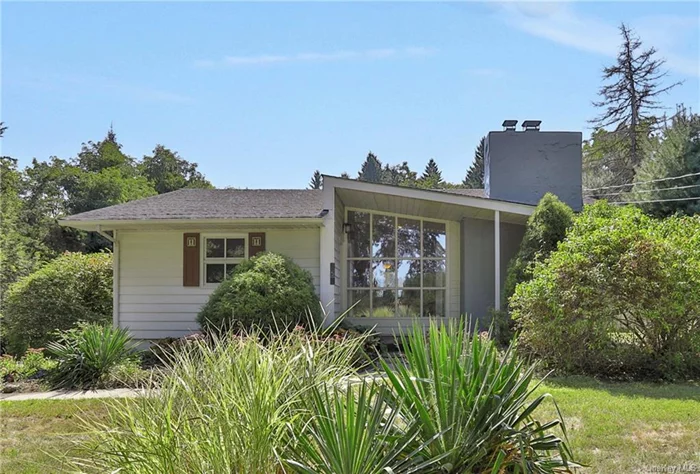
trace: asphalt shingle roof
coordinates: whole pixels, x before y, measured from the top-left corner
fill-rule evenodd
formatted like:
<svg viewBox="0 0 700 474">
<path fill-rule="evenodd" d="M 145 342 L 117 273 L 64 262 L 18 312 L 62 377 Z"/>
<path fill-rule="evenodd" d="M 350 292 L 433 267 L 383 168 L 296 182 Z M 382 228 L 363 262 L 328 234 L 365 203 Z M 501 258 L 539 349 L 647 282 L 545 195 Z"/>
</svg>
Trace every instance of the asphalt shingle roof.
<svg viewBox="0 0 700 474">
<path fill-rule="evenodd" d="M 86 212 L 67 217 L 65 221 L 123 220 L 204 219 L 247 219 L 270 218 L 319 218 L 322 211 L 322 199 L 320 190 L 265 189 L 257 190 L 221 189 L 182 189 L 175 191 L 126 203 Z"/>
</svg>

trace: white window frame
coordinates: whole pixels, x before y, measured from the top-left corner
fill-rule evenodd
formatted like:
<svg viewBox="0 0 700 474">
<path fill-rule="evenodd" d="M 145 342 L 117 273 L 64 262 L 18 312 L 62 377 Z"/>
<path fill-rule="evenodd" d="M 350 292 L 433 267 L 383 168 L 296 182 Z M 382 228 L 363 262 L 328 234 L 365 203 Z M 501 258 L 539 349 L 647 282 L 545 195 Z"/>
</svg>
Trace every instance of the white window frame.
<svg viewBox="0 0 700 474">
<path fill-rule="evenodd" d="M 393 260 L 445 260 L 445 287 L 423 287 L 423 274 L 421 270 L 421 284 L 420 288 L 411 287 L 406 289 L 419 289 L 421 296 L 420 301 L 421 315 L 415 317 L 422 319 L 438 318 L 442 319 L 450 316 L 448 312 L 450 297 L 450 236 L 450 221 L 441 219 L 425 218 L 421 216 L 388 212 L 371 209 L 352 207 L 345 207 L 344 214 L 344 222 L 348 222 L 348 213 L 352 211 L 370 214 L 369 231 L 370 256 L 349 258 L 348 253 L 350 244 L 348 235 L 345 235 L 341 261 L 342 265 L 341 273 L 342 277 L 342 307 L 347 311 L 349 304 L 349 291 L 355 290 L 368 291 L 370 295 L 370 317 L 364 317 L 350 316 L 354 319 L 371 320 L 413 319 L 413 317 L 394 316 L 393 318 L 375 317 L 371 315 L 373 307 L 372 298 L 373 288 L 370 281 L 370 287 L 351 287 L 349 280 L 349 262 L 353 260 L 360 260 L 369 261 L 386 259 L 372 257 L 373 215 L 377 214 L 420 221 L 421 225 L 421 251 L 423 247 L 423 221 L 445 224 L 445 254 L 444 258 L 436 257 L 401 257 L 395 256 Z M 444 316 L 423 316 L 423 290 L 444 290 L 445 295 L 443 312 Z M 394 225 L 394 241 L 398 246 L 398 225 Z M 370 279 L 373 277 L 370 265 Z"/>
<path fill-rule="evenodd" d="M 200 286 L 205 287 L 216 287 L 221 283 L 206 283 L 206 264 L 238 264 L 242 261 L 248 258 L 249 252 L 249 237 L 247 233 L 213 233 L 211 234 L 204 234 L 201 236 L 200 281 Z M 244 239 L 244 256 L 235 258 L 227 257 L 206 257 L 206 245 L 207 239 Z"/>
</svg>

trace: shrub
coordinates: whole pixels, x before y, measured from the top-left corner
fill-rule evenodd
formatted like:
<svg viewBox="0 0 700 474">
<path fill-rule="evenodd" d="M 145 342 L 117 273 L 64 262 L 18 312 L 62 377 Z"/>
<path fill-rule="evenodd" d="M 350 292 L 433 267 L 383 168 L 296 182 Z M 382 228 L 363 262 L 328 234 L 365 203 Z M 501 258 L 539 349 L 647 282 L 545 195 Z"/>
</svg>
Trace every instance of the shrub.
<svg viewBox="0 0 700 474">
<path fill-rule="evenodd" d="M 308 271 L 302 269 L 289 258 L 278 254 L 270 253 L 263 253 L 239 264 L 236 268 L 232 276 L 219 285 L 197 316 L 197 320 L 204 330 L 217 331 L 224 329 L 249 329 L 256 326 L 262 329 L 287 328 L 300 324 L 309 326 L 309 319 L 317 319 L 320 312 L 320 305 L 314 289 L 312 277 Z"/>
<path fill-rule="evenodd" d="M 66 253 L 46 265 L 37 271 L 15 283 L 9 288 L 3 304 L 3 320 L 8 352 L 21 355 L 28 347 L 44 347 L 51 339 L 56 330 L 66 330 L 74 327 L 79 322 L 111 323 L 112 317 L 112 258 L 110 254 L 104 253 L 94 254 Z"/>
<path fill-rule="evenodd" d="M 109 375 L 111 370 L 135 356 L 135 347 L 127 330 L 123 328 L 116 328 L 112 326 L 100 326 L 96 324 L 81 324 L 76 328 L 60 333 L 57 341 L 50 342 L 47 346 L 47 350 L 50 355 L 57 359 L 58 364 L 51 376 L 55 387 L 67 389 L 71 388 L 90 389 L 101 387 L 104 380 Z"/>
<path fill-rule="evenodd" d="M 55 367 L 56 362 L 45 357 L 42 349 L 29 349 L 21 358 L 17 358 L 7 355 L 0 357 L 0 381 L 9 382 L 16 382 L 40 376 Z"/>
<path fill-rule="evenodd" d="M 700 375 L 700 234 L 700 217 L 674 217 L 659 221 L 646 216 L 638 209 L 631 207 L 619 208 L 600 202 L 586 208 L 576 220 L 566 239 L 548 260 L 537 265 L 532 280 L 519 285 L 511 302 L 513 314 L 522 330 L 521 347 L 527 353 L 544 359 L 549 366 L 565 371 L 611 376 L 664 378 L 693 377 Z"/>
<path fill-rule="evenodd" d="M 408 426 L 417 423 L 419 430 L 419 439 L 425 447 L 420 454 L 426 460 L 439 459 L 439 468 L 428 472 L 458 473 L 475 472 L 538 472 L 543 473 L 572 472 L 578 465 L 571 460 L 571 454 L 565 441 L 554 434 L 552 428 L 560 427 L 565 434 L 562 418 L 543 423 L 535 417 L 538 407 L 551 395 L 545 394 L 532 398 L 533 393 L 539 384 L 534 382 L 535 366 L 525 364 L 514 352 L 512 344 L 502 356 L 488 334 L 469 333 L 463 322 L 458 324 L 453 321 L 442 324 L 432 321 L 427 335 L 421 326 L 416 325 L 400 338 L 406 357 L 392 365 L 382 361 L 383 369 L 397 401 L 401 403 L 397 407 Z"/>
<path fill-rule="evenodd" d="M 531 278 L 534 264 L 547 258 L 551 252 L 557 248 L 558 243 L 564 240 L 567 229 L 571 226 L 574 215 L 573 210 L 551 193 L 546 193 L 528 220 L 525 233 L 518 252 L 509 263 L 503 290 L 503 307 L 508 308 L 509 298 L 513 295 L 518 284 L 527 281 Z M 513 334 L 511 321 L 507 309 L 493 313 L 497 324 L 497 335 L 501 343 L 508 344 Z"/>
<path fill-rule="evenodd" d="M 83 447 L 85 459 L 76 460 L 82 472 L 88 467 L 100 472 L 154 473 L 159 472 L 205 472 L 265 474 L 280 472 L 290 439 L 290 428 L 307 423 L 310 417 L 303 405 L 309 388 L 321 384 L 333 384 L 355 373 L 350 362 L 364 342 L 362 338 L 346 339 L 341 344 L 322 335 L 311 337 L 301 329 L 280 335 L 264 335 L 258 332 L 239 336 L 231 334 L 192 341 L 173 353 L 159 389 L 143 397 L 113 401 L 106 420 L 93 420 L 87 428 L 92 437 Z"/>
</svg>

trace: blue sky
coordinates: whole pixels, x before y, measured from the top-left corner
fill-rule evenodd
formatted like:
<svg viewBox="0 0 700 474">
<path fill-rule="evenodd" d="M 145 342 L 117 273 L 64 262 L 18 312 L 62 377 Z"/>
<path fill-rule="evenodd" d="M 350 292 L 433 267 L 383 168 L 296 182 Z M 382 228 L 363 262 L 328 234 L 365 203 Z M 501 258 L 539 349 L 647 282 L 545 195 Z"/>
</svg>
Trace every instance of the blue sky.
<svg viewBox="0 0 700 474">
<path fill-rule="evenodd" d="M 412 168 L 421 172 L 429 158 L 435 158 L 448 181 L 461 181 L 480 137 L 507 118 L 543 120 L 543 129 L 590 131 L 586 120 L 596 114 L 591 105 L 600 84 L 600 69 L 615 57 L 619 41 L 616 25 L 627 21 L 649 46 L 654 45 L 668 61 L 669 79 L 686 81 L 662 99 L 670 108 L 680 101 L 700 111 L 700 4 L 695 2 L 475 3 L 27 3 L 2 2 L 2 120 L 10 127 L 2 141 L 2 153 L 19 159 L 21 165 L 55 155 L 65 159 L 76 155 L 82 142 L 103 138 L 111 122 L 126 153 L 139 158 L 161 143 L 197 164 L 217 187 L 306 187 L 313 170 L 354 176 L 369 149 L 389 164 L 407 160 Z"/>
</svg>

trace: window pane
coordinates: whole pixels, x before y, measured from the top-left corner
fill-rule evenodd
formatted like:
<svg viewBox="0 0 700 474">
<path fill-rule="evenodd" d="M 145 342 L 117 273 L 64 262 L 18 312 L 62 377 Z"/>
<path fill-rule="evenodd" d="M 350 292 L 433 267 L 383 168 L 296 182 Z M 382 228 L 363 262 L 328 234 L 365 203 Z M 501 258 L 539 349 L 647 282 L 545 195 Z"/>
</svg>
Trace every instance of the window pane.
<svg viewBox="0 0 700 474">
<path fill-rule="evenodd" d="M 350 225 L 350 231 L 348 235 L 348 257 L 370 257 L 369 213 L 352 211 L 348 211 L 348 222 Z"/>
<path fill-rule="evenodd" d="M 226 267 L 226 276 L 227 278 L 231 276 L 235 270 L 238 264 L 227 264 Z"/>
<path fill-rule="evenodd" d="M 397 316 L 402 317 L 420 317 L 420 290 L 398 290 L 398 307 Z"/>
<path fill-rule="evenodd" d="M 372 242 L 372 251 L 373 257 L 380 257 L 391 258 L 395 257 L 395 218 L 392 216 L 388 216 L 377 214 L 372 215 L 372 231 L 373 235 Z"/>
<path fill-rule="evenodd" d="M 348 316 L 353 317 L 369 317 L 370 299 L 370 294 L 369 290 L 352 290 L 348 292 L 348 305 L 349 311 Z"/>
<path fill-rule="evenodd" d="M 350 287 L 361 287 L 370 288 L 370 260 L 363 260 L 361 261 L 348 261 L 349 277 Z"/>
<path fill-rule="evenodd" d="M 445 290 L 423 290 L 423 317 L 441 317 L 445 315 Z"/>
<path fill-rule="evenodd" d="M 395 260 L 372 260 L 373 276 L 373 287 L 396 287 L 396 264 Z"/>
<path fill-rule="evenodd" d="M 226 239 L 226 257 L 231 258 L 241 258 L 245 257 L 245 240 L 242 238 L 238 238 L 234 239 Z"/>
<path fill-rule="evenodd" d="M 424 257 L 446 257 L 446 233 L 445 224 L 425 221 L 423 223 L 423 245 Z"/>
<path fill-rule="evenodd" d="M 214 239 L 206 239 L 206 258 L 224 258 L 224 238 L 216 238 Z"/>
<path fill-rule="evenodd" d="M 224 270 L 225 264 L 206 264 L 206 283 L 219 283 L 223 281 L 224 277 Z"/>
<path fill-rule="evenodd" d="M 411 219 L 398 218 L 398 257 L 420 257 L 420 221 Z"/>
<path fill-rule="evenodd" d="M 396 291 L 392 289 L 393 290 L 385 290 L 373 291 L 372 302 L 372 317 L 394 317 L 396 313 L 395 302 L 396 301 L 395 296 Z"/>
<path fill-rule="evenodd" d="M 421 284 L 420 271 L 420 260 L 398 260 L 398 286 L 403 287 L 411 287 L 420 288 Z"/>
<path fill-rule="evenodd" d="M 423 287 L 446 287 L 446 264 L 444 260 L 433 260 L 425 259 L 423 262 Z"/>
</svg>

